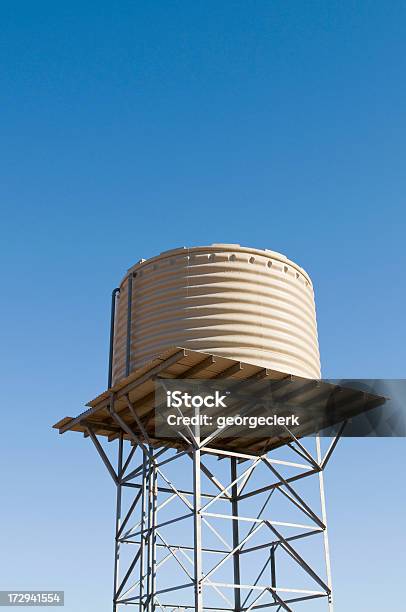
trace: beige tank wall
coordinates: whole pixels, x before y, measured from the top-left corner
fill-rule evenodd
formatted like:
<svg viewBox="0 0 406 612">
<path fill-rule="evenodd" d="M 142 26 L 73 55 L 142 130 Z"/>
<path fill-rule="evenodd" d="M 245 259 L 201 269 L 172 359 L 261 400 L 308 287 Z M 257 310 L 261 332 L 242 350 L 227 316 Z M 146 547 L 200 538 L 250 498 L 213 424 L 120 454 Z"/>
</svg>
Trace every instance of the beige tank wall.
<svg viewBox="0 0 406 612">
<path fill-rule="evenodd" d="M 281 254 L 271 251 L 246 248 L 235 245 L 211 245 L 213 246 L 176 249 L 135 265 L 123 279 L 117 304 L 113 364 L 113 382 L 125 377 L 127 324 L 128 280 L 132 273 L 132 310 L 130 371 L 140 366 L 169 347 L 181 346 L 244 361 L 268 368 L 312 378 L 320 378 L 320 365 L 313 288 L 309 277 L 304 270 Z"/>
</svg>

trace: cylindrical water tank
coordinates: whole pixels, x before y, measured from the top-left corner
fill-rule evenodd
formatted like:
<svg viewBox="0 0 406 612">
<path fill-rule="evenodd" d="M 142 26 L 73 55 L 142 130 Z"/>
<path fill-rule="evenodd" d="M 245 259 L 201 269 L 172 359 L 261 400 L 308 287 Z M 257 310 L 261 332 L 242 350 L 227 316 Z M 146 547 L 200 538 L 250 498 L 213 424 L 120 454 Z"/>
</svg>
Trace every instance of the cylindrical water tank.
<svg viewBox="0 0 406 612">
<path fill-rule="evenodd" d="M 164 252 L 148 260 L 142 260 L 130 269 L 122 281 L 117 300 L 113 352 L 113 384 L 125 377 L 127 373 L 144 364 L 171 347 L 184 347 L 226 357 L 272 369 L 311 378 L 320 378 L 320 363 L 313 289 L 310 278 L 303 269 L 283 255 L 273 251 L 248 248 L 233 244 L 214 244 L 206 247 L 180 248 Z"/>
</svg>

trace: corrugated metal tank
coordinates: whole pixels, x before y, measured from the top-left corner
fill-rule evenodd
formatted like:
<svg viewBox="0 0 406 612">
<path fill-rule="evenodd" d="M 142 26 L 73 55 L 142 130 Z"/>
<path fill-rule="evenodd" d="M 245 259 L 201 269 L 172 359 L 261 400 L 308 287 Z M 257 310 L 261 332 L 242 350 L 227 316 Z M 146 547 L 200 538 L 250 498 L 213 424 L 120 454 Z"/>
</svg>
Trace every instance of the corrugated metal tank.
<svg viewBox="0 0 406 612">
<path fill-rule="evenodd" d="M 214 244 L 206 247 L 180 248 L 165 252 L 148 260 L 142 260 L 130 269 L 121 284 L 116 307 L 113 359 L 113 383 L 117 382 L 133 370 L 170 347 L 177 346 L 199 350 L 310 378 L 320 378 L 320 364 L 313 288 L 310 278 L 304 270 L 281 254 L 268 250 L 252 249 L 233 244 Z M 126 361 L 128 353 L 130 358 L 127 369 Z M 129 285 L 132 289 L 129 301 Z"/>
</svg>

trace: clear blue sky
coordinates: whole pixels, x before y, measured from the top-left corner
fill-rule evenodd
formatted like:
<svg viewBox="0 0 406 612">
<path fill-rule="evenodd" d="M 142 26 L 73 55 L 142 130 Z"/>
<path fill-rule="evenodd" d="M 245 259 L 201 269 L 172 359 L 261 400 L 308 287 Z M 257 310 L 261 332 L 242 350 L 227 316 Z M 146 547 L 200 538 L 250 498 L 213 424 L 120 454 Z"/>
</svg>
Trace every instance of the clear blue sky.
<svg viewBox="0 0 406 612">
<path fill-rule="evenodd" d="M 327 377 L 403 377 L 405 372 L 405 213 L 406 71 L 405 3 L 376 1 L 132 2 L 30 2 L 5 0 L 1 4 L 0 92 L 1 96 L 0 178 L 2 303 L 1 310 L 2 407 L 0 449 L 0 588 L 59 588 L 67 590 L 66 612 L 102 612 L 110 610 L 112 576 L 113 488 L 90 443 L 77 435 L 60 437 L 49 427 L 62 416 L 79 414 L 84 403 L 104 389 L 106 378 L 110 292 L 130 265 L 168 248 L 225 241 L 281 251 L 307 269 L 315 283 L 323 373 Z M 337 452 L 327 480 L 337 612 L 400 612 L 404 569 L 404 479 L 399 466 L 406 459 L 404 440 L 345 440 Z"/>
</svg>

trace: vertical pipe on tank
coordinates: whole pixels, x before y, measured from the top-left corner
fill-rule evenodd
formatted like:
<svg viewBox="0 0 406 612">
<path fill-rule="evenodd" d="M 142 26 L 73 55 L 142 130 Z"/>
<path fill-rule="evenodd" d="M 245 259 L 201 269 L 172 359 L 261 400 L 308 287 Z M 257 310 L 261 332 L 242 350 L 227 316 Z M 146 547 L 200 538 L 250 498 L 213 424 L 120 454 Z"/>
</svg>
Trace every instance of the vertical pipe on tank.
<svg viewBox="0 0 406 612">
<path fill-rule="evenodd" d="M 128 278 L 128 286 L 127 284 L 128 292 L 127 315 L 127 327 L 126 350 L 126 376 L 128 376 L 130 372 L 131 352 L 131 336 L 132 314 L 132 286 L 133 274 L 130 274 Z"/>
<path fill-rule="evenodd" d="M 110 335 L 109 357 L 108 374 L 108 389 L 110 389 L 112 385 L 112 375 L 113 361 L 114 339 L 115 316 L 116 306 L 116 297 L 120 292 L 120 288 L 116 288 L 112 291 L 111 308 Z"/>
</svg>

